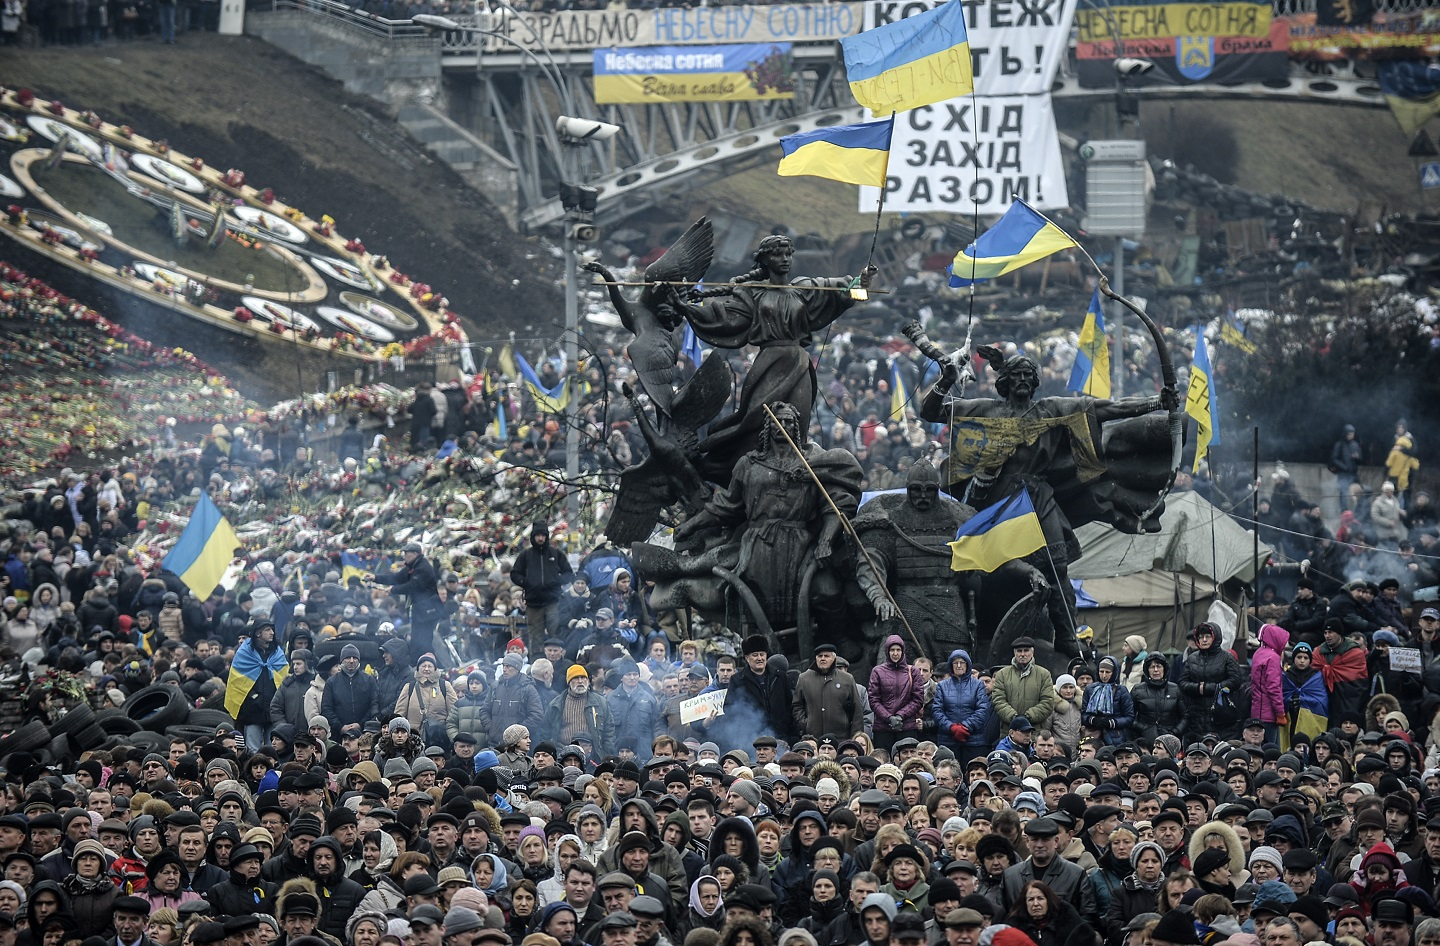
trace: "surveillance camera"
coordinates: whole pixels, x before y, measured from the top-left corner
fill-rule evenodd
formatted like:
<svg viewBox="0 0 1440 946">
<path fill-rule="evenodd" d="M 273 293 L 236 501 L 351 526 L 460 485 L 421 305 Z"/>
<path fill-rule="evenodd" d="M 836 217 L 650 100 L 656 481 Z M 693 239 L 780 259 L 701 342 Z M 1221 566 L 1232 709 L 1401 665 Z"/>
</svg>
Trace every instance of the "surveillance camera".
<svg viewBox="0 0 1440 946">
<path fill-rule="evenodd" d="M 1119 76 L 1126 78 L 1138 77 L 1151 71 L 1154 67 L 1154 63 L 1150 60 L 1124 57 L 1114 60 L 1114 68 Z"/>
<path fill-rule="evenodd" d="M 561 136 L 578 141 L 603 141 L 612 138 L 621 130 L 619 126 L 599 121 L 576 118 L 562 115 L 557 118 L 556 129 Z"/>
</svg>

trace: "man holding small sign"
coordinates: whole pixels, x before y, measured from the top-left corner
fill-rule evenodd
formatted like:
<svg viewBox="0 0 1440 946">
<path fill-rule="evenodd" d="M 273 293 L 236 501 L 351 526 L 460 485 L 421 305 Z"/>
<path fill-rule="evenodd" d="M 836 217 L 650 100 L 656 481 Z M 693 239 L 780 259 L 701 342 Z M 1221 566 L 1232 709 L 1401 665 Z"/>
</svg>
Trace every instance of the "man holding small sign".
<svg viewBox="0 0 1440 946">
<path fill-rule="evenodd" d="M 1372 649 L 1368 661 L 1372 684 L 1372 693 L 1390 693 L 1400 700 L 1402 706 L 1412 705 L 1411 701 L 1418 703 L 1422 695 L 1421 668 L 1419 650 L 1412 648 L 1402 648 L 1397 633 L 1387 628 L 1375 632 Z"/>
</svg>

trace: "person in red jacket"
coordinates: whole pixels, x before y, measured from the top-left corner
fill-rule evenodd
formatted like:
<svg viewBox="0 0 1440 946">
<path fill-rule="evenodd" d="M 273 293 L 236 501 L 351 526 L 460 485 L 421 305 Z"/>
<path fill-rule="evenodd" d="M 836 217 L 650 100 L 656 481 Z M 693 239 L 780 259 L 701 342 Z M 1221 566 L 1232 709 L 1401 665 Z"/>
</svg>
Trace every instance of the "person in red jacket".
<svg viewBox="0 0 1440 946">
<path fill-rule="evenodd" d="M 875 713 L 874 732 L 877 746 L 889 750 L 905 733 L 918 731 L 921 725 L 925 682 L 918 669 L 906 661 L 906 652 L 903 638 L 893 634 L 885 639 L 886 660 L 872 669 L 868 689 L 871 705 Z"/>
</svg>

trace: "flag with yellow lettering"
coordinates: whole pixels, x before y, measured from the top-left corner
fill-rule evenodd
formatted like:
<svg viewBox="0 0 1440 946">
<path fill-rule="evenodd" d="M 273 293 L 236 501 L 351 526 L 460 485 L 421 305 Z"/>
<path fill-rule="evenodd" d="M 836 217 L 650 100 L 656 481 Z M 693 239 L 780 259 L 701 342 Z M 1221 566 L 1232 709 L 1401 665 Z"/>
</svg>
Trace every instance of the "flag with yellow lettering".
<svg viewBox="0 0 1440 946">
<path fill-rule="evenodd" d="M 1197 325 L 1197 341 L 1190 373 L 1185 409 L 1185 413 L 1195 420 L 1197 429 L 1196 450 L 1192 471 L 1197 472 L 1210 447 L 1219 444 L 1221 439 L 1218 424 L 1218 408 L 1212 367 L 1203 333 Z"/>
<path fill-rule="evenodd" d="M 878 116 L 909 110 L 969 94 L 974 87 L 973 68 L 965 19 L 967 10 L 961 0 L 948 0 L 931 10 L 841 39 L 848 82 L 855 99 Z"/>
</svg>

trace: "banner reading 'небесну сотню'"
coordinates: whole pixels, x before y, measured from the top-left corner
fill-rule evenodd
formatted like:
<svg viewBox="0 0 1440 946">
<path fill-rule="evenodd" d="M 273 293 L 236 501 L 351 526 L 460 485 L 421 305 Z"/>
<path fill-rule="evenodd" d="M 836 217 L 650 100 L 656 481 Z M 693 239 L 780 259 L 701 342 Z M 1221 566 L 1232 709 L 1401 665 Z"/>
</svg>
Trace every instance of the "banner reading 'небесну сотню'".
<svg viewBox="0 0 1440 946">
<path fill-rule="evenodd" d="M 709 46 L 679 46 L 596 49 L 593 55 L 594 97 L 598 104 L 623 103 L 788 99 L 794 96 L 792 46 L 788 43 Z"/>
</svg>

